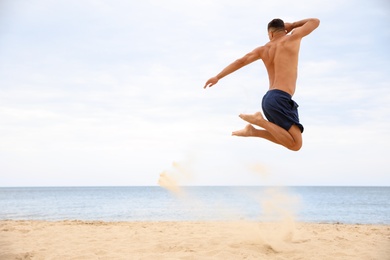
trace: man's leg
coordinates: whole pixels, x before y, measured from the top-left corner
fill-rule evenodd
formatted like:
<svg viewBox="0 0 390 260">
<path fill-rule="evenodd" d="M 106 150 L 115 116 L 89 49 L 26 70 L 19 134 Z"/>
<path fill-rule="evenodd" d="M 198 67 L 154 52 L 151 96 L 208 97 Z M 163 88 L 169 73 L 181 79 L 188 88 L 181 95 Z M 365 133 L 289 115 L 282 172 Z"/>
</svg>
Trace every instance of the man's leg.
<svg viewBox="0 0 390 260">
<path fill-rule="evenodd" d="M 260 112 L 258 112 L 252 115 L 248 114 L 241 114 L 240 118 L 254 125 L 264 128 L 264 130 L 255 129 L 252 125 L 247 125 L 244 129 L 237 131 L 233 132 L 233 135 L 240 136 L 253 136 L 263 138 L 278 144 L 282 145 L 291 150 L 297 151 L 301 148 L 302 144 L 302 137 L 301 132 L 298 126 L 294 125 L 287 131 L 277 125 L 265 120 Z"/>
<path fill-rule="evenodd" d="M 249 137 L 257 137 L 266 139 L 277 144 L 280 144 L 275 138 L 274 136 L 270 134 L 267 130 L 263 130 L 257 129 L 250 124 L 249 123 L 246 127 L 240 130 L 232 132 L 232 135 L 236 136 Z"/>
</svg>

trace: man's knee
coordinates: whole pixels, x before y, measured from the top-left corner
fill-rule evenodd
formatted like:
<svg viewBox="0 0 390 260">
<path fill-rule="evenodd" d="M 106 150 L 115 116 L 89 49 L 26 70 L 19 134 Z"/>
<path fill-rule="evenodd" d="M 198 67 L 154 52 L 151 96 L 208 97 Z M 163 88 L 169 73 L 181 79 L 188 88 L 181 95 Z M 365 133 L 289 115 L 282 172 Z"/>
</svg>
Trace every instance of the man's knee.
<svg viewBox="0 0 390 260">
<path fill-rule="evenodd" d="M 289 145 L 288 144 L 287 148 L 293 151 L 298 151 L 301 149 L 302 145 L 302 134 L 298 126 L 297 125 L 294 125 L 290 128 L 289 132 L 291 135 L 293 139 Z"/>
<path fill-rule="evenodd" d="M 299 151 L 300 150 L 302 146 L 302 142 L 298 143 L 297 143 L 289 147 L 286 147 L 289 149 L 293 151 Z"/>
</svg>

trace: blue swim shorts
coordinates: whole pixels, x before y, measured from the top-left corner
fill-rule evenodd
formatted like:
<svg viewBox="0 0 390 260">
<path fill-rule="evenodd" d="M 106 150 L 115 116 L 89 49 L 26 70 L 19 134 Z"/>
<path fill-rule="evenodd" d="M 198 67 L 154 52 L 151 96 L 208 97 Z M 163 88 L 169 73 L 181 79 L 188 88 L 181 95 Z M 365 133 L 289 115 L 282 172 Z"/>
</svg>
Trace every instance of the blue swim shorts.
<svg viewBox="0 0 390 260">
<path fill-rule="evenodd" d="M 301 132 L 303 132 L 304 128 L 302 124 L 299 123 L 298 108 L 298 104 L 294 101 L 289 93 L 277 89 L 273 89 L 268 91 L 264 96 L 262 102 L 262 107 L 264 114 L 269 121 L 283 128 L 287 131 L 295 124 L 300 128 Z"/>
</svg>

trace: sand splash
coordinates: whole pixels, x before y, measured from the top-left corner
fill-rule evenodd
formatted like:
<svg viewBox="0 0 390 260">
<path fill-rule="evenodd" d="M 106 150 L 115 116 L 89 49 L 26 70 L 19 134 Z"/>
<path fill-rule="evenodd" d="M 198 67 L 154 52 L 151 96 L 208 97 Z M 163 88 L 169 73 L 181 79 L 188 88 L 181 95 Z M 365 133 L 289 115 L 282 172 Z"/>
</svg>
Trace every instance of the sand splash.
<svg viewBox="0 0 390 260">
<path fill-rule="evenodd" d="M 270 224 L 262 227 L 261 236 L 264 245 L 268 246 L 273 250 L 277 252 L 286 250 L 290 248 L 288 245 L 297 240 L 294 240 L 295 230 L 295 213 L 299 203 L 299 198 L 282 187 L 277 188 L 267 188 L 263 193 L 263 195 L 260 199 L 260 203 L 262 210 L 261 221 L 270 223 Z"/>
<path fill-rule="evenodd" d="M 182 186 L 180 186 L 180 183 L 186 182 L 191 180 L 192 176 L 192 161 L 188 160 L 184 162 L 173 162 L 170 169 L 162 172 L 159 177 L 158 184 L 162 187 L 166 189 L 176 195 L 181 197 L 185 195 L 185 192 Z"/>
<path fill-rule="evenodd" d="M 251 196 L 254 202 L 252 207 L 260 207 L 262 212 L 257 221 L 244 220 L 246 219 L 233 207 L 229 209 L 225 205 L 213 210 L 218 210 L 221 219 L 229 219 L 231 231 L 234 235 L 245 243 L 249 243 L 262 248 L 267 251 L 278 252 L 291 250 L 292 243 L 296 243 L 298 240 L 294 239 L 295 231 L 295 214 L 296 210 L 299 205 L 299 197 L 293 194 L 283 187 L 270 187 L 265 189 L 259 187 L 259 192 Z M 189 205 L 192 205 L 198 212 L 211 210 L 205 205 L 200 201 L 193 197 L 189 197 L 185 189 L 181 184 L 184 181 L 188 182 L 191 178 L 193 173 L 191 165 L 187 162 L 172 162 L 172 168 L 161 173 L 158 182 L 160 186 L 166 189 Z M 248 168 L 262 178 L 269 178 L 270 172 L 263 164 L 255 164 Z M 246 194 L 240 194 L 245 196 Z"/>
</svg>

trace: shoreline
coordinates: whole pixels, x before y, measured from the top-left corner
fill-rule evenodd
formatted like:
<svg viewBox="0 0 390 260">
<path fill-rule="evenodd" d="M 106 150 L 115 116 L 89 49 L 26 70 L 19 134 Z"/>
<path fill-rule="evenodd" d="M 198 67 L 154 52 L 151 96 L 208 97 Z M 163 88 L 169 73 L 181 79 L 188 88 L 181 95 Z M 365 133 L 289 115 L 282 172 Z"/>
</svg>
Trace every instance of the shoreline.
<svg viewBox="0 0 390 260">
<path fill-rule="evenodd" d="M 352 259 L 372 259 L 383 260 L 390 255 L 390 225 L 380 224 L 307 223 L 288 220 L 280 222 L 230 221 L 116 221 L 112 222 L 102 221 L 67 220 L 55 221 L 29 220 L 0 220 L 0 259 L 130 259 L 158 259 Z"/>
<path fill-rule="evenodd" d="M 201 219 L 197 220 L 101 220 L 97 219 L 93 220 L 83 219 L 29 219 L 0 219 L 0 225 L 4 222 L 41 222 L 54 223 L 58 222 L 71 223 L 100 224 L 98 223 L 110 224 L 133 223 L 234 223 L 238 222 L 247 223 L 272 224 L 281 223 L 281 221 L 265 221 L 261 220 L 241 219 L 233 220 L 235 219 L 205 220 Z M 354 223 L 338 221 L 333 222 L 319 221 L 321 222 L 309 221 L 304 221 L 294 220 L 293 222 L 298 224 L 319 225 L 345 225 L 350 226 L 354 225 L 359 226 L 379 226 L 390 227 L 390 223 L 364 223 L 354 222 Z"/>
</svg>

